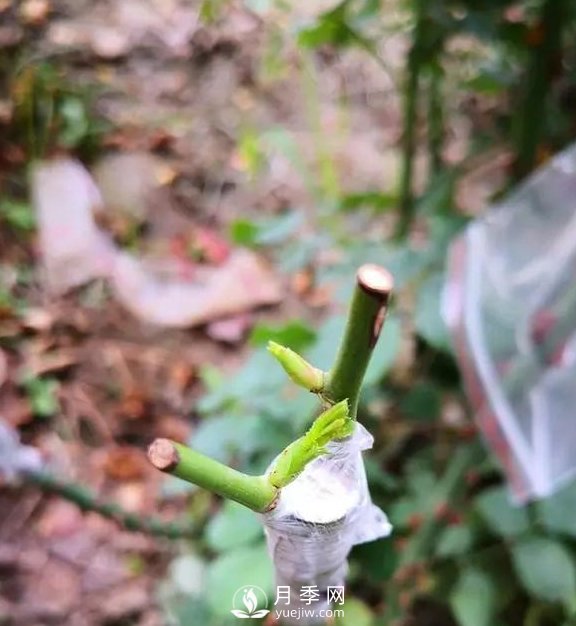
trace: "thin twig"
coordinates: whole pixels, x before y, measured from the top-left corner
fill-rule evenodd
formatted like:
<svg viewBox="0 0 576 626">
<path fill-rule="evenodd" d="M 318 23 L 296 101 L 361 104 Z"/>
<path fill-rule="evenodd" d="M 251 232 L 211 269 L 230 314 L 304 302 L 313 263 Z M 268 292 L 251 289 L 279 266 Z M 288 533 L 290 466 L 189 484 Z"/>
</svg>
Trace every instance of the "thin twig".
<svg viewBox="0 0 576 626">
<path fill-rule="evenodd" d="M 127 530 L 173 539 L 191 538 L 197 534 L 197 530 L 190 526 L 183 526 L 173 523 L 168 523 L 154 518 L 148 519 L 127 511 L 115 503 L 103 503 L 92 493 L 81 485 L 63 481 L 47 473 L 35 471 L 24 473 L 24 479 L 47 493 L 52 493 L 75 504 L 84 512 L 93 511 L 106 518 L 114 521 Z"/>
<path fill-rule="evenodd" d="M 423 66 L 422 42 L 425 28 L 425 0 L 416 0 L 416 25 L 411 48 L 409 53 L 407 69 L 408 73 L 404 99 L 402 151 L 402 169 L 399 193 L 399 221 L 396 235 L 400 238 L 406 236 L 410 229 L 414 215 L 415 207 L 413 193 L 413 184 L 414 164 L 416 149 L 416 134 L 421 75 Z"/>
</svg>

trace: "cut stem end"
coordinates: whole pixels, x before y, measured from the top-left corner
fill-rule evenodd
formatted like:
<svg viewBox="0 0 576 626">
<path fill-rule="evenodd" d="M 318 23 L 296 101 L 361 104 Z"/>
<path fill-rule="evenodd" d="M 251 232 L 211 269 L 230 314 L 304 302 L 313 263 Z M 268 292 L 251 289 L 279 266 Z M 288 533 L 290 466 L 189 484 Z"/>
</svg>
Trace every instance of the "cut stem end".
<svg viewBox="0 0 576 626">
<path fill-rule="evenodd" d="M 393 289 L 394 283 L 392 274 L 382 267 L 375 264 L 365 264 L 358 269 L 357 276 L 357 282 L 359 287 L 369 294 L 379 297 L 381 299 L 386 300 Z"/>
<path fill-rule="evenodd" d="M 177 466 L 180 461 L 180 456 L 176 447 L 169 439 L 159 438 L 154 441 L 150 446 L 148 450 L 148 457 L 153 466 L 164 472 L 170 472 Z"/>
</svg>

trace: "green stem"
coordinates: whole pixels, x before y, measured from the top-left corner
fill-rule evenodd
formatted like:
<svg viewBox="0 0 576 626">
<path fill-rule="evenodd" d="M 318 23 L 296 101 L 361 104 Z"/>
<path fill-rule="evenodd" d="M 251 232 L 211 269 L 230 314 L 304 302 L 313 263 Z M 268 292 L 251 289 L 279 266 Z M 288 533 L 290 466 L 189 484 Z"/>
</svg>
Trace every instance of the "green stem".
<svg viewBox="0 0 576 626">
<path fill-rule="evenodd" d="M 428 111 L 428 143 L 429 165 L 430 176 L 436 176 L 442 171 L 443 118 L 442 97 L 441 87 L 442 81 L 442 67 L 436 59 L 431 65 L 429 72 Z"/>
<path fill-rule="evenodd" d="M 393 278 L 385 269 L 377 265 L 367 264 L 359 268 L 346 328 L 333 369 L 327 374 L 313 367 L 295 352 L 272 341 L 267 346 L 294 382 L 318 394 L 332 406 L 318 416 L 307 433 L 287 447 L 276 459 L 271 471 L 263 476 L 249 476 L 178 443 L 165 439 L 156 439 L 149 448 L 148 455 L 150 462 L 158 469 L 244 505 L 257 512 L 266 512 L 275 508 L 281 489 L 296 478 L 310 461 L 327 452 L 326 444 L 330 441 L 345 438 L 351 434 L 357 411 L 358 399 L 364 375 L 384 322 L 389 297 L 393 284 Z"/>
<path fill-rule="evenodd" d="M 562 0 L 546 0 L 542 8 L 541 19 L 542 40 L 533 47 L 531 56 L 526 71 L 526 81 L 523 100 L 517 120 L 516 134 L 516 152 L 515 179 L 520 180 L 536 166 L 537 151 L 542 139 L 546 117 L 545 112 L 546 101 L 550 91 L 550 83 L 553 78 L 553 67 L 558 54 L 562 47 L 562 33 L 565 22 L 566 2 Z"/>
<path fill-rule="evenodd" d="M 399 194 L 399 220 L 396 237 L 401 238 L 407 235 L 413 220 L 415 208 L 412 185 L 416 144 L 416 132 L 420 81 L 423 62 L 421 50 L 425 24 L 425 0 L 416 0 L 416 24 L 412 46 L 409 53 L 407 69 L 408 73 L 404 104 L 403 121 L 402 160 L 402 169 Z"/>
<path fill-rule="evenodd" d="M 81 485 L 60 480 L 47 473 L 41 472 L 28 472 L 23 475 L 26 481 L 36 486 L 45 492 L 52 493 L 75 504 L 83 511 L 92 511 L 114 521 L 127 530 L 145 533 L 171 539 L 189 538 L 195 535 L 194 528 L 171 523 L 167 523 L 157 519 L 146 519 L 125 510 L 117 504 L 100 502 L 95 495 Z"/>
<path fill-rule="evenodd" d="M 276 502 L 278 491 L 264 476 L 250 476 L 240 472 L 183 445 L 166 439 L 157 439 L 151 444 L 148 455 L 150 460 L 154 466 L 163 471 L 204 488 L 224 497 L 240 503 L 257 512 L 264 512 L 273 508 Z"/>
<path fill-rule="evenodd" d="M 349 403 L 349 414 L 352 419 L 356 419 L 358 402 L 361 385 L 374 347 L 378 339 L 385 317 L 389 296 L 393 286 L 392 276 L 384 269 L 378 266 L 369 264 L 361 267 L 357 273 L 357 281 L 350 308 L 346 327 L 334 365 L 328 375 L 322 395 L 332 403 L 347 399 Z"/>
</svg>

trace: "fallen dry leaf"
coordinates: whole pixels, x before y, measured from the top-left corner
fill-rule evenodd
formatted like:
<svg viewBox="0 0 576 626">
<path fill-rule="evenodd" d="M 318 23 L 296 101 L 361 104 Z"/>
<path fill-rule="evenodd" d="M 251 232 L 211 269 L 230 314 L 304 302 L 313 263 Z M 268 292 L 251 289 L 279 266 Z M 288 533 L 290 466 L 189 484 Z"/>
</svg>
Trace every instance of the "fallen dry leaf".
<svg viewBox="0 0 576 626">
<path fill-rule="evenodd" d="M 183 393 L 191 384 L 197 376 L 197 366 L 194 364 L 184 360 L 180 360 L 170 365 L 168 372 L 168 379 L 167 383 L 174 392 Z"/>
<path fill-rule="evenodd" d="M 198 278 L 186 281 L 158 271 L 158 267 L 140 262 L 132 257 L 125 255 L 116 263 L 113 278 L 113 286 L 117 299 L 135 315 L 147 322 L 169 327 L 190 327 L 248 310 L 258 306 L 276 304 L 283 298 L 279 279 L 261 261 L 254 253 L 246 250 L 235 250 L 223 265 L 215 268 L 198 268 Z"/>
<path fill-rule="evenodd" d="M 200 260 L 205 261 L 210 264 L 219 265 L 226 261 L 230 253 L 230 244 L 214 230 L 206 228 L 196 228 L 194 232 L 192 244 L 194 254 L 199 256 Z"/>
<path fill-rule="evenodd" d="M 12 427 L 16 428 L 29 423 L 34 419 L 30 402 L 28 398 L 18 393 L 14 389 L 8 388 L 6 391 L 5 389 L 0 397 L 0 414 Z"/>
<path fill-rule="evenodd" d="M 26 309 L 21 318 L 22 325 L 25 329 L 37 332 L 45 332 L 51 329 L 54 323 L 54 315 L 45 309 L 40 307 L 31 307 Z"/>
<path fill-rule="evenodd" d="M 148 591 L 143 587 L 141 582 L 137 581 L 131 581 L 111 589 L 107 589 L 105 593 L 99 600 L 96 605 L 102 615 L 103 623 L 116 623 L 145 609 L 150 603 L 150 599 Z"/>
<path fill-rule="evenodd" d="M 25 0 L 20 7 L 19 13 L 22 20 L 27 24 L 38 26 L 45 22 L 52 8 L 49 0 Z"/>
<path fill-rule="evenodd" d="M 37 525 L 39 533 L 45 537 L 53 538 L 58 537 L 68 536 L 81 527 L 82 523 L 82 513 L 76 505 L 64 500 L 52 500 Z"/>
<path fill-rule="evenodd" d="M 47 272 L 47 284 L 53 291 L 61 293 L 97 277 L 108 277 L 118 300 L 137 317 L 149 323 L 170 327 L 190 327 L 246 311 L 259 306 L 279 303 L 283 297 L 280 281 L 253 251 L 239 249 L 229 254 L 225 243 L 211 234 L 210 252 L 213 260 L 221 263 L 217 268 L 199 267 L 191 276 L 184 265 L 174 260 L 142 259 L 120 251 L 98 227 L 93 212 L 102 202 L 99 192 L 88 172 L 78 162 L 68 159 L 57 159 L 37 166 L 33 179 L 33 195 L 40 228 L 40 247 Z"/>
<path fill-rule="evenodd" d="M 186 442 L 189 438 L 191 430 L 191 425 L 183 419 L 172 415 L 167 415 L 159 418 L 157 430 L 157 436 L 170 439 L 179 442 Z"/>
<path fill-rule="evenodd" d="M 27 593 L 22 603 L 27 617 L 30 620 L 22 623 L 37 623 L 39 619 L 42 623 L 46 619 L 50 621 L 57 620 L 63 624 L 66 616 L 78 600 L 80 589 L 80 581 L 74 566 L 58 559 L 50 559 L 39 571 L 32 574 L 34 582 L 28 586 Z"/>
<path fill-rule="evenodd" d="M 94 179 L 103 199 L 106 213 L 114 214 L 118 213 L 138 218 L 143 218 L 151 207 L 150 205 L 151 195 L 156 189 L 164 184 L 173 177 L 173 171 L 163 159 L 145 152 L 126 152 L 118 154 L 113 154 L 103 157 L 96 165 L 94 169 Z"/>
<path fill-rule="evenodd" d="M 118 446 L 107 451 L 104 463 L 104 469 L 107 475 L 115 480 L 128 481 L 140 479 L 145 475 L 148 469 L 148 465 L 144 454 L 140 449 L 129 446 Z"/>
<path fill-rule="evenodd" d="M 119 405 L 118 412 L 121 417 L 131 420 L 137 420 L 145 417 L 148 409 L 149 401 L 146 395 L 142 390 L 135 388 L 130 388 L 124 394 Z"/>
<path fill-rule="evenodd" d="M 233 344 L 240 342 L 246 335 L 252 325 L 254 320 L 253 316 L 247 313 L 241 313 L 234 316 L 212 322 L 208 325 L 206 331 L 209 337 L 217 341 Z"/>
<path fill-rule="evenodd" d="M 77 364 L 79 359 L 76 351 L 70 350 L 58 350 L 40 354 L 33 354 L 25 360 L 24 369 L 28 375 L 35 377 L 63 371 Z"/>
</svg>

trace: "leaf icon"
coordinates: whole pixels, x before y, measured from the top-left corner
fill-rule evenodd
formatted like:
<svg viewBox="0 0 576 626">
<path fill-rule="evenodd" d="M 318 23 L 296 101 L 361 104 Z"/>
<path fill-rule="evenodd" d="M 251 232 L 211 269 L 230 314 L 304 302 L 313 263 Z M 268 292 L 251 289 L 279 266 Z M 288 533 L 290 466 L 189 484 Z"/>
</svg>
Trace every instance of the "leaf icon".
<svg viewBox="0 0 576 626">
<path fill-rule="evenodd" d="M 256 611 L 258 605 L 258 601 L 253 589 L 254 588 L 249 588 L 244 590 L 243 602 L 246 607 L 250 616 Z"/>
<path fill-rule="evenodd" d="M 232 609 L 231 612 L 233 614 L 238 618 L 245 619 L 249 618 L 252 616 L 247 613 L 241 610 Z"/>
</svg>

